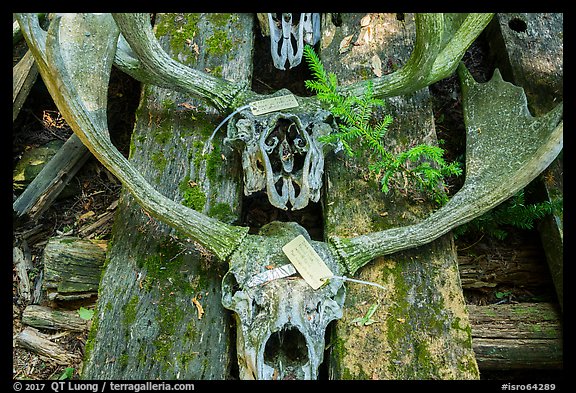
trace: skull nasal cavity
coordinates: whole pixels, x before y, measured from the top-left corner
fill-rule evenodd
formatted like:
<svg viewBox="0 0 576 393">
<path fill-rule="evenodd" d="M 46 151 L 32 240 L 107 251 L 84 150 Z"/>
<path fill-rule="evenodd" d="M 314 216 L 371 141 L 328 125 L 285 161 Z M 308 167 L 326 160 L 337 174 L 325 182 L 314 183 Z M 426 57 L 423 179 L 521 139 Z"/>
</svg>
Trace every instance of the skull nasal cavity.
<svg viewBox="0 0 576 393">
<path fill-rule="evenodd" d="M 306 142 L 300 134 L 298 127 L 294 122 L 288 119 L 279 118 L 274 127 L 266 139 L 266 144 L 270 150 L 268 154 L 273 173 L 295 173 L 302 169 L 305 157 L 304 150 L 306 146 Z"/>
<path fill-rule="evenodd" d="M 264 358 L 265 363 L 271 366 L 278 365 L 280 361 L 281 364 L 291 366 L 301 366 L 308 363 L 308 351 L 305 338 L 303 335 L 297 328 L 292 327 L 290 328 L 281 330 L 272 334 L 268 340 L 265 347 Z"/>
</svg>

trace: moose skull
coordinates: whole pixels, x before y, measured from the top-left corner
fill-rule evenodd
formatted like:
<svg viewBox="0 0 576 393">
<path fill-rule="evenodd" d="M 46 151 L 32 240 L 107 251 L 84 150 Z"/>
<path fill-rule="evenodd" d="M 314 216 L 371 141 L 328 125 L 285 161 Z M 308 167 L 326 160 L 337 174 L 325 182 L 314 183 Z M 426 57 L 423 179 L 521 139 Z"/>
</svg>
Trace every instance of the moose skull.
<svg viewBox="0 0 576 393">
<path fill-rule="evenodd" d="M 222 288 L 222 304 L 227 308 L 234 311 L 237 324 L 237 351 L 241 379 L 316 379 L 319 366 L 323 359 L 326 327 L 333 320 L 341 318 L 345 294 L 345 289 L 341 280 L 330 280 L 316 291 L 300 277 L 296 276 L 276 279 L 257 285 L 249 284 L 254 276 L 289 263 L 288 258 L 282 253 L 282 246 L 301 234 L 311 241 L 305 229 L 295 223 L 272 222 L 262 228 L 258 236 L 249 235 L 238 250 L 230 257 L 230 269 L 223 279 Z M 313 247 L 333 273 L 337 274 L 341 269 L 327 244 L 322 242 L 311 242 Z"/>
<path fill-rule="evenodd" d="M 319 201 L 324 167 L 324 145 L 318 138 L 331 132 L 333 119 L 330 113 L 320 110 L 313 114 L 289 114 L 277 112 L 264 116 L 254 116 L 249 111 L 242 112 L 243 117 L 228 126 L 228 136 L 224 142 L 233 144 L 241 153 L 244 178 L 244 194 L 248 195 L 265 189 L 271 205 L 287 211 L 289 203 L 293 211 L 306 207 L 309 201 L 315 202 Z"/>
<path fill-rule="evenodd" d="M 271 47 L 271 54 L 275 67 L 281 70 L 285 70 L 286 61 L 289 63 L 289 69 L 300 65 L 304 44 L 309 44 L 313 46 L 320 40 L 320 14 L 316 13 L 301 13 L 297 22 L 291 13 L 276 14 L 268 13 L 268 27 L 270 35 Z"/>
</svg>

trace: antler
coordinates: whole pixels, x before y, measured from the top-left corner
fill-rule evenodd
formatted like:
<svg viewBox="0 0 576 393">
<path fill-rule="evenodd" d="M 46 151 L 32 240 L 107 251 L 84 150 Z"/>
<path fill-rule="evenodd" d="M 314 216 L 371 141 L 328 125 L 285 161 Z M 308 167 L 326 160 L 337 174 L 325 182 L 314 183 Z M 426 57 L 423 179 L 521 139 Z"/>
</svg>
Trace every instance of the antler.
<svg viewBox="0 0 576 393">
<path fill-rule="evenodd" d="M 219 110 L 230 108 L 239 92 L 247 90 L 245 84 L 234 83 L 188 67 L 179 62 L 172 59 L 162 48 L 154 35 L 151 27 L 149 13 L 137 13 L 131 14 L 119 13 L 112 15 L 123 36 L 136 56 L 138 63 L 138 66 L 135 59 L 131 59 L 123 44 L 120 59 L 125 61 L 120 64 L 128 66 L 122 69 L 139 80 L 143 78 L 156 85 L 163 85 L 175 90 L 206 100 Z"/>
<path fill-rule="evenodd" d="M 466 180 L 462 187 L 446 205 L 420 222 L 413 225 L 395 228 L 348 239 L 334 237 L 330 239 L 347 268 L 352 274 L 374 258 L 431 242 L 456 227 L 466 223 L 483 214 L 507 199 L 526 186 L 554 160 L 563 147 L 562 103 L 545 115 L 535 119 L 528 111 L 526 96 L 523 89 L 503 80 L 497 69 L 491 81 L 483 84 L 476 83 L 463 64 L 458 70 L 462 83 L 465 121 L 467 129 L 466 164 Z"/>
<path fill-rule="evenodd" d="M 107 127 L 106 104 L 109 79 L 119 32 L 113 19 L 109 14 L 76 14 L 56 15 L 51 23 L 47 35 L 40 27 L 35 14 L 18 14 L 17 17 L 28 45 L 34 55 L 41 75 L 56 105 L 74 132 L 106 168 L 121 181 L 143 208 L 156 218 L 168 224 L 201 244 L 223 260 L 234 251 L 249 229 L 225 224 L 180 204 L 160 194 L 132 167 L 128 161 L 112 144 Z M 190 83 L 183 84 L 192 90 Z"/>
<path fill-rule="evenodd" d="M 453 15 L 440 13 L 415 13 L 416 37 L 414 48 L 410 57 L 404 66 L 391 74 L 341 87 L 339 91 L 347 95 L 363 95 L 369 82 L 373 84 L 373 95 L 377 97 L 388 97 L 409 94 L 451 75 L 456 69 L 465 52 L 492 19 L 494 13 L 469 13 L 463 21 Z"/>
</svg>

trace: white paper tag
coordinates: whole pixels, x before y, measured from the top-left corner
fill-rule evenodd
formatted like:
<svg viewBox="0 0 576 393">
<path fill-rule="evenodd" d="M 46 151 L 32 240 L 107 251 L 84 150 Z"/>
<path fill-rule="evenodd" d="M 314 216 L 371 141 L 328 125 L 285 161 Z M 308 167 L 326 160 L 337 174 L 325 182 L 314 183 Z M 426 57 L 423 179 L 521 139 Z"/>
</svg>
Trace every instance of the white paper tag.
<svg viewBox="0 0 576 393">
<path fill-rule="evenodd" d="M 255 115 L 259 115 L 267 113 L 281 110 L 295 107 L 299 106 L 295 96 L 292 94 L 282 96 L 269 98 L 263 100 L 257 101 L 250 103 L 252 113 Z"/>
<path fill-rule="evenodd" d="M 281 248 L 290 261 L 308 284 L 315 290 L 319 288 L 326 283 L 326 279 L 332 277 L 333 274 L 329 268 L 303 235 L 300 235 Z"/>
</svg>

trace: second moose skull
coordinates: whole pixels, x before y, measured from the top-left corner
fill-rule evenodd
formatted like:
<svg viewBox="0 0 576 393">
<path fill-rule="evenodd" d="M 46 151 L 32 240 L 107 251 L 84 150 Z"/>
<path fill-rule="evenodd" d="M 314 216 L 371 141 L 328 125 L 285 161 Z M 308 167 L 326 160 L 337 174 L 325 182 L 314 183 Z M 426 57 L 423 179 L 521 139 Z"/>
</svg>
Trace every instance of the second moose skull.
<svg viewBox="0 0 576 393">
<path fill-rule="evenodd" d="M 330 113 L 322 110 L 318 110 L 312 114 L 301 113 L 297 114 L 277 112 L 268 115 L 254 116 L 248 111 L 241 112 L 242 117 L 228 126 L 228 135 L 226 142 L 231 144 L 241 153 L 244 178 L 244 194 L 248 195 L 265 190 L 272 205 L 283 210 L 298 210 L 307 206 L 309 201 L 318 202 L 320 195 L 324 165 L 324 145 L 318 138 L 331 132 L 334 120 Z"/>
<path fill-rule="evenodd" d="M 305 229 L 295 223 L 272 222 L 261 229 L 259 235 L 249 235 L 238 250 L 230 257 L 230 271 L 223 277 L 222 290 L 222 302 L 225 307 L 234 311 L 237 324 L 237 351 L 241 379 L 316 379 L 319 366 L 323 361 L 326 327 L 331 321 L 341 318 L 345 294 L 345 289 L 340 280 L 332 280 L 315 291 L 299 276 L 281 278 L 255 285 L 251 283 L 256 275 L 266 274 L 271 269 L 290 264 L 281 247 L 299 235 L 304 235 L 334 274 L 339 274 L 341 268 L 327 243 L 311 241 Z"/>
</svg>

